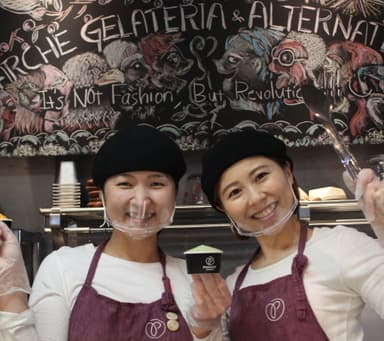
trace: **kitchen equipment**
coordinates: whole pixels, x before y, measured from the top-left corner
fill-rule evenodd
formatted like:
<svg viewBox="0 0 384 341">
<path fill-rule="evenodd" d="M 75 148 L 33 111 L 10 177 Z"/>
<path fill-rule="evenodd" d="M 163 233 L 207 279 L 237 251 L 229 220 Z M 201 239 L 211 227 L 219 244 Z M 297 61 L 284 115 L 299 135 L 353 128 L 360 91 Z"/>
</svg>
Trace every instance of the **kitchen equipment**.
<svg viewBox="0 0 384 341">
<path fill-rule="evenodd" d="M 333 123 L 330 114 L 332 111 L 332 106 L 331 99 L 323 93 L 323 91 L 312 85 L 302 85 L 301 90 L 304 103 L 315 116 L 325 129 L 333 143 L 332 143 L 336 153 L 344 167 L 348 172 L 352 179 L 356 181 L 360 168 L 354 156 L 350 151 L 348 147 L 344 142 Z"/>
</svg>

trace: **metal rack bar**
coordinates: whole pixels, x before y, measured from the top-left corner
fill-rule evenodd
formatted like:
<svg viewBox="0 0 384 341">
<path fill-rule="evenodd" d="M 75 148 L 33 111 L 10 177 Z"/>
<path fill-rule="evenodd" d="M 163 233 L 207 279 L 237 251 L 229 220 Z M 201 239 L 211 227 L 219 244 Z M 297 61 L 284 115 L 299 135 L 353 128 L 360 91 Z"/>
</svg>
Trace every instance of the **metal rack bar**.
<svg viewBox="0 0 384 341">
<path fill-rule="evenodd" d="M 65 237 L 76 234 L 91 234 L 110 233 L 112 229 L 92 226 L 103 219 L 103 207 L 93 208 L 64 208 L 54 207 L 52 208 L 41 208 L 40 212 L 44 217 L 45 220 L 44 231 L 51 234 L 55 247 L 58 247 L 65 244 Z M 353 226 L 362 225 L 369 225 L 363 215 L 356 200 L 331 200 L 329 201 L 301 201 L 299 211 L 300 219 L 304 220 L 311 226 L 335 226 L 340 224 Z M 230 228 L 230 224 L 226 217 L 215 210 L 208 204 L 200 205 L 177 205 L 173 224 L 166 227 L 168 229 L 195 229 L 218 228 Z"/>
<path fill-rule="evenodd" d="M 65 227 L 61 230 L 66 233 L 108 233 L 112 232 L 113 228 L 102 228 L 80 227 Z M 199 224 L 177 225 L 172 225 L 166 226 L 166 229 L 185 229 L 196 228 L 194 229 L 203 228 L 230 228 L 231 224 L 224 224 L 226 223 L 220 224 L 221 223 L 217 224 Z M 50 233 L 54 230 L 53 229 L 48 227 L 45 227 L 43 232 Z"/>
<path fill-rule="evenodd" d="M 316 220 L 310 221 L 308 222 L 309 226 L 330 226 L 345 225 L 349 226 L 364 225 L 370 225 L 368 221 L 365 219 L 338 219 L 334 220 Z"/>
</svg>

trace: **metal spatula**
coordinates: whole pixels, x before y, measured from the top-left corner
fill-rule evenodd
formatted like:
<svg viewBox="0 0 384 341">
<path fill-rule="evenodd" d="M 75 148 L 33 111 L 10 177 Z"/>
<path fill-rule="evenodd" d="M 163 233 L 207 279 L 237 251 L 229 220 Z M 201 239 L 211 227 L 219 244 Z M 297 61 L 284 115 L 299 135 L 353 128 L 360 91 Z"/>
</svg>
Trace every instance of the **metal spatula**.
<svg viewBox="0 0 384 341">
<path fill-rule="evenodd" d="M 360 169 L 354 155 L 350 152 L 348 147 L 340 136 L 330 116 L 330 113 L 332 109 L 332 104 L 330 98 L 324 95 L 324 93 L 313 85 L 302 85 L 301 90 L 304 103 L 314 114 L 315 116 L 325 129 L 333 143 L 333 146 L 342 164 L 354 181 L 356 180 Z"/>
</svg>

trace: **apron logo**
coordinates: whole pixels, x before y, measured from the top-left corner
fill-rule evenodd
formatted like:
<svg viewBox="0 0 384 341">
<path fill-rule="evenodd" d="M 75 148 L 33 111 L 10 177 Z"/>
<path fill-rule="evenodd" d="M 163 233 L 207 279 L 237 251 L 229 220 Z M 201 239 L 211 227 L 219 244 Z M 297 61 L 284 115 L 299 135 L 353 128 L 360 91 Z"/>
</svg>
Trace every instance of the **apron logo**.
<svg viewBox="0 0 384 341">
<path fill-rule="evenodd" d="M 284 314 L 285 310 L 285 302 L 280 298 L 275 298 L 269 303 L 265 306 L 265 314 L 268 320 L 272 322 L 275 322 L 281 319 Z"/>
<path fill-rule="evenodd" d="M 152 319 L 146 323 L 145 328 L 145 333 L 148 338 L 153 339 L 158 339 L 164 335 L 166 331 L 166 326 L 164 322 L 158 319 Z"/>
</svg>

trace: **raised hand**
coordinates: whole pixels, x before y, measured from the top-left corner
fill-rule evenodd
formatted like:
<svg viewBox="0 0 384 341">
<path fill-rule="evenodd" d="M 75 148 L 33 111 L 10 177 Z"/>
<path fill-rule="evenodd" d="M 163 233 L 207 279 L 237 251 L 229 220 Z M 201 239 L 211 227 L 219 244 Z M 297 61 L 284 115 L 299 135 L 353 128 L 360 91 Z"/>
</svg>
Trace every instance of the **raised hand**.
<svg viewBox="0 0 384 341">
<path fill-rule="evenodd" d="M 343 173 L 344 182 L 351 191 L 355 193 L 355 197 L 359 204 L 365 216 L 379 240 L 384 246 L 384 181 L 380 181 L 372 169 L 367 168 L 361 170 L 358 175 L 356 182 L 353 182 L 346 172 Z"/>
<path fill-rule="evenodd" d="M 21 251 L 17 239 L 13 233 L 8 227 L 7 225 L 0 221 L 0 296 L 7 295 L 19 291 L 30 293 L 30 286 Z"/>
<path fill-rule="evenodd" d="M 225 281 L 220 274 L 195 274 L 191 276 L 193 277 L 192 292 L 195 302 L 195 304 L 190 308 L 189 321 L 191 326 L 204 330 L 212 330 L 219 326 L 222 314 L 227 310 L 231 303 L 231 295 Z"/>
</svg>

